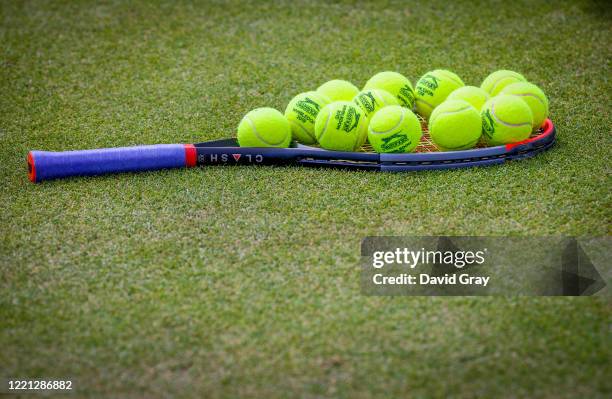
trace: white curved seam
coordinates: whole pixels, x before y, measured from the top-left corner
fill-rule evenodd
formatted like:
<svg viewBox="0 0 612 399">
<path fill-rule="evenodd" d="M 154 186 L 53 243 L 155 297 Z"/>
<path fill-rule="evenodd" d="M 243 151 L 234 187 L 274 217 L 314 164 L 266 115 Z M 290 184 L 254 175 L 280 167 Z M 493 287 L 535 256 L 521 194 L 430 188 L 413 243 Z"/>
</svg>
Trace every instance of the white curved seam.
<svg viewBox="0 0 612 399">
<path fill-rule="evenodd" d="M 383 107 L 380 108 L 382 108 L 386 106 L 395 105 L 397 104 L 392 104 L 387 102 L 383 96 L 381 96 L 381 100 L 382 100 Z"/>
<path fill-rule="evenodd" d="M 269 145 L 277 145 L 282 143 L 284 141 L 282 140 L 278 142 L 271 142 L 264 139 L 258 132 L 254 123 L 250 118 L 251 117 L 246 116 L 245 118 L 249 123 L 255 135 L 263 142 Z"/>
<path fill-rule="evenodd" d="M 529 122 L 520 123 L 516 124 L 503 121 L 495 114 L 494 105 L 495 105 L 494 102 L 491 106 L 491 113 L 496 120 L 503 125 L 511 127 L 518 127 L 527 125 L 531 126 L 533 124 Z"/>
<path fill-rule="evenodd" d="M 432 108 L 432 111 L 435 107 L 434 106 L 426 101 L 423 100 L 419 98 L 415 101 L 418 102 L 419 102 L 419 101 L 425 104 L 431 108 Z"/>
<path fill-rule="evenodd" d="M 500 82 L 501 81 L 509 77 L 517 79 L 517 82 L 521 82 L 520 78 L 517 77 L 513 75 L 508 75 L 500 77 L 496 80 L 495 80 L 490 93 L 493 93 Z"/>
<path fill-rule="evenodd" d="M 478 137 L 478 138 L 467 144 L 455 146 L 454 147 L 446 146 L 442 146 L 446 149 L 453 150 L 464 147 L 472 147 L 479 141 L 480 137 Z"/>
<path fill-rule="evenodd" d="M 456 83 L 461 85 L 465 84 L 464 83 L 458 80 L 452 76 L 444 72 L 437 72 L 444 76 Z"/>
<path fill-rule="evenodd" d="M 375 134 L 385 134 L 390 132 L 394 130 L 399 126 L 401 125 L 404 119 L 405 113 L 405 112 L 402 108 L 402 111 L 400 119 L 396 125 L 395 125 L 391 128 L 385 131 L 376 131 L 372 129 L 371 132 Z"/>
<path fill-rule="evenodd" d="M 530 96 L 528 97 L 533 97 L 539 101 L 543 106 L 546 106 L 545 102 L 539 97 L 532 93 L 511 93 L 511 94 L 516 96 L 525 97 Z"/>
<path fill-rule="evenodd" d="M 323 128 L 321 132 L 321 135 L 318 137 L 315 137 L 316 140 L 320 142 L 323 136 L 326 132 L 330 118 L 331 118 L 332 112 L 328 112 L 328 115 Z M 315 135 L 316 136 L 316 132 Z"/>
<path fill-rule="evenodd" d="M 467 110 L 471 107 L 469 106 L 456 110 L 452 111 L 448 111 L 437 114 L 436 114 L 435 118 L 431 119 L 430 118 L 430 123 L 432 126 L 434 122 L 439 116 L 448 114 L 452 114 L 463 111 Z"/>
<path fill-rule="evenodd" d="M 292 121 L 292 125 L 296 126 L 304 132 L 308 137 L 316 139 L 317 138 L 314 138 L 310 132 L 300 124 Z"/>
</svg>

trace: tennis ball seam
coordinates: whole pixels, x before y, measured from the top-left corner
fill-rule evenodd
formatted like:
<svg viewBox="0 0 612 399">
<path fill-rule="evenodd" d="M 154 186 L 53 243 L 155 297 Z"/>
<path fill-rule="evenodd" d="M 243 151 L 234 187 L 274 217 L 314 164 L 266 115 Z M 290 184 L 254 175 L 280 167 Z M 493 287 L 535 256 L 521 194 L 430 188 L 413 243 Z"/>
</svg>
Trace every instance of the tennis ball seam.
<svg viewBox="0 0 612 399">
<path fill-rule="evenodd" d="M 495 93 L 498 85 L 501 81 L 510 77 L 518 79 L 521 81 L 519 76 L 513 75 L 515 74 L 508 74 L 500 77 L 494 81 L 492 86 L 491 87 L 490 93 Z"/>
<path fill-rule="evenodd" d="M 462 85 L 464 84 L 462 81 L 458 80 L 454 77 L 443 70 L 438 70 L 436 73 L 441 75 L 458 84 Z"/>
<path fill-rule="evenodd" d="M 386 102 L 384 96 L 379 93 L 378 93 L 381 99 L 381 101 L 383 105 L 384 108 L 384 106 L 395 105 L 390 103 Z M 392 98 L 395 98 L 393 97 L 395 96 L 391 95 Z"/>
<path fill-rule="evenodd" d="M 435 145 L 438 146 L 440 148 L 451 150 L 453 150 L 460 149 L 465 147 L 470 148 L 476 145 L 480 139 L 480 137 L 478 137 L 478 138 L 471 142 L 467 144 L 456 146 L 441 146 Z"/>
<path fill-rule="evenodd" d="M 316 140 L 320 142 L 327 129 L 329 121 L 331 117 L 332 114 L 333 113 L 328 111 L 328 114 L 324 125 L 320 133 L 316 139 Z M 315 134 L 316 136 L 316 131 Z"/>
<path fill-rule="evenodd" d="M 419 98 L 417 98 L 416 102 L 420 102 L 423 103 L 429 107 L 433 110 L 435 107 L 430 103 L 426 101 Z"/>
<path fill-rule="evenodd" d="M 305 127 L 300 124 L 297 123 L 293 121 L 290 121 L 291 125 L 294 126 L 298 127 L 301 130 L 309 137 L 316 140 L 316 139 Z"/>
<path fill-rule="evenodd" d="M 245 118 L 249 123 L 254 133 L 260 141 L 267 144 L 272 146 L 281 144 L 284 140 L 284 138 L 277 142 L 270 142 L 264 139 L 258 132 L 254 123 L 250 118 L 249 116 L 245 116 Z"/>
<path fill-rule="evenodd" d="M 438 118 L 439 116 L 444 115 L 453 114 L 467 110 L 469 110 L 471 106 L 469 105 L 465 107 L 457 110 L 450 111 L 446 111 L 435 115 L 436 116 L 432 119 L 430 119 L 430 125 L 433 126 Z"/>
<path fill-rule="evenodd" d="M 501 120 L 496 114 L 495 111 L 495 103 L 492 103 L 490 108 L 492 116 L 500 123 L 503 125 L 510 127 L 518 127 L 522 126 L 527 125 L 531 126 L 533 124 L 531 122 L 527 122 L 515 124 Z"/>
<path fill-rule="evenodd" d="M 460 100 L 465 101 L 469 103 L 465 98 L 455 98 L 457 95 L 457 91 L 458 93 L 460 89 L 471 87 L 469 86 L 465 86 L 463 87 L 458 89 L 450 93 L 448 97 L 447 96 L 447 100 Z M 482 101 L 483 105 L 486 101 L 488 101 L 489 97 L 483 93 L 479 92 L 476 92 L 472 91 L 473 96 Z M 477 89 L 484 90 L 484 89 L 475 87 L 474 90 Z"/>
<path fill-rule="evenodd" d="M 370 128 L 370 132 L 371 132 L 374 134 L 385 134 L 393 131 L 394 130 L 403 123 L 405 115 L 405 111 L 402 107 L 402 110 L 400 118 L 398 122 L 398 123 L 391 128 L 385 131 L 375 131 L 374 129 Z"/>
<path fill-rule="evenodd" d="M 508 93 L 508 94 L 520 97 L 533 97 L 539 101 L 543 106 L 546 106 L 545 100 L 544 102 L 541 97 L 538 96 L 533 93 Z"/>
</svg>

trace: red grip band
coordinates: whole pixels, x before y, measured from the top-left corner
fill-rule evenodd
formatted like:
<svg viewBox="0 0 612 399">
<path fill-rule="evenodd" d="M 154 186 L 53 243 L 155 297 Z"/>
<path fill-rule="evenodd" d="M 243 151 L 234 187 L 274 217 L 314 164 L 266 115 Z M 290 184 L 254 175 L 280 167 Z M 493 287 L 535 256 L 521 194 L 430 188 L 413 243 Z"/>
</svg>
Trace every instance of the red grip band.
<svg viewBox="0 0 612 399">
<path fill-rule="evenodd" d="M 192 144 L 185 144 L 185 159 L 186 167 L 195 167 L 197 162 L 197 154 L 195 146 Z"/>
<path fill-rule="evenodd" d="M 31 152 L 29 152 L 27 157 L 28 171 L 28 177 L 30 181 L 35 182 L 36 182 L 36 170 L 35 166 L 34 159 Z"/>
</svg>

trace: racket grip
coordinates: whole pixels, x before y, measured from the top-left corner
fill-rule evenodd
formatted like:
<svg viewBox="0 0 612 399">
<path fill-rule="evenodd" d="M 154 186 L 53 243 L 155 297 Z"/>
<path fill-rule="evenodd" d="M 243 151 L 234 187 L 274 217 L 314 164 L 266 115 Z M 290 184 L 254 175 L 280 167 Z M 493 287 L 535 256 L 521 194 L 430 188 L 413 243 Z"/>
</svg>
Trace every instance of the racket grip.
<svg viewBox="0 0 612 399">
<path fill-rule="evenodd" d="M 170 168 L 191 167 L 196 165 L 196 148 L 191 144 L 161 144 L 127 147 L 59 152 L 37 151 L 30 151 L 27 157 L 29 179 L 33 182 L 75 176 L 88 176 L 124 172 L 146 171 Z"/>
</svg>

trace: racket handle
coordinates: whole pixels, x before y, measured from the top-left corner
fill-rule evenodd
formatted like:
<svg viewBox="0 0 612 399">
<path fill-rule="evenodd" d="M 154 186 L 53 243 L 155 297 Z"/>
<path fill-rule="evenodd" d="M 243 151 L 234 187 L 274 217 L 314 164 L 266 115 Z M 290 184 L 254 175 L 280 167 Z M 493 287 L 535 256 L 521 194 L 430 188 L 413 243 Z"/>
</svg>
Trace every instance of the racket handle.
<svg viewBox="0 0 612 399">
<path fill-rule="evenodd" d="M 153 145 L 100 149 L 59 152 L 35 151 L 30 151 L 27 157 L 29 179 L 33 182 L 75 176 L 86 176 L 125 172 L 147 171 L 170 168 L 191 167 L 196 165 L 196 148 L 191 144 L 161 144 Z"/>
</svg>

